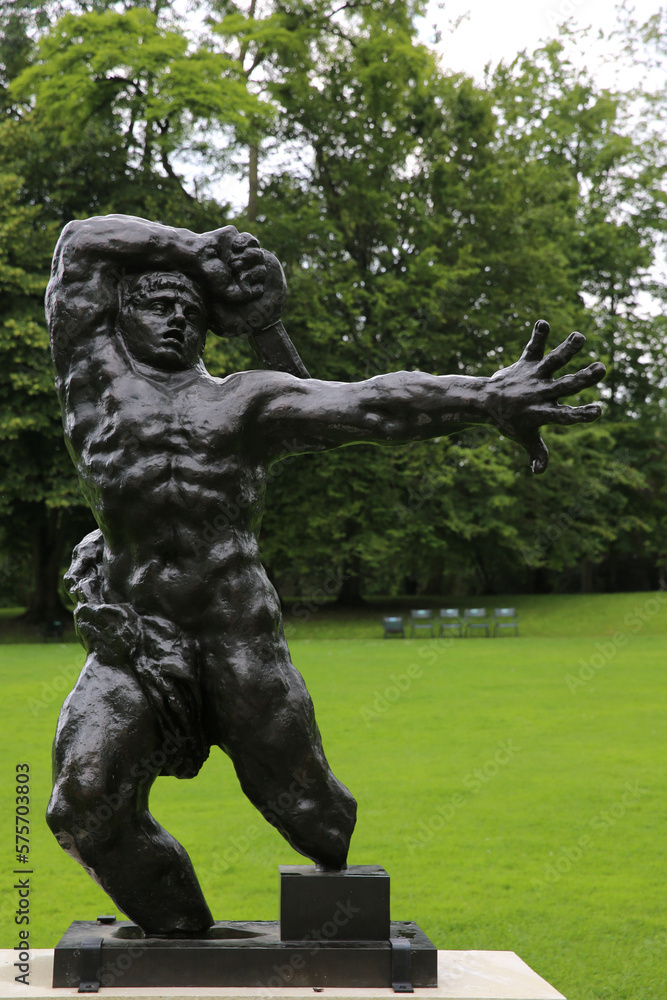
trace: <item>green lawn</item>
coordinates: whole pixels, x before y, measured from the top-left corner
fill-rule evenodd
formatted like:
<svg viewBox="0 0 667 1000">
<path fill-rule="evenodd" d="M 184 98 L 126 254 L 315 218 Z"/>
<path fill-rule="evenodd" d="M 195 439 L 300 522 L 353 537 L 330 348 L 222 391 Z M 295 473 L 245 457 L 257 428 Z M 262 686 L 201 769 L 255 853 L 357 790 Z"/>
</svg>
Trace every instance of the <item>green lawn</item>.
<svg viewBox="0 0 667 1000">
<path fill-rule="evenodd" d="M 667 734 L 667 605 L 663 593 L 585 597 L 521 598 L 523 636 L 493 640 L 381 640 L 376 613 L 345 617 L 316 607 L 308 622 L 294 614 L 293 659 L 310 685 L 331 766 L 359 799 L 359 818 L 349 861 L 384 864 L 392 878 L 392 909 L 395 919 L 415 919 L 440 948 L 514 950 L 571 1000 L 656 1000 L 664 995 L 665 967 L 665 738 Z M 52 946 L 72 920 L 115 911 L 107 898 L 56 844 L 41 819 L 49 793 L 49 751 L 59 706 L 84 658 L 76 645 L 4 645 L 0 651 L 4 696 L 1 709 L 2 833 L 1 946 L 12 946 L 16 893 L 9 888 L 14 867 L 11 787 L 16 763 L 30 762 L 32 778 L 33 946 Z M 227 758 L 215 750 L 196 781 L 159 780 L 152 796 L 152 812 L 188 848 L 215 916 L 221 919 L 278 919 L 278 865 L 301 861 L 243 797 Z M 341 638 L 317 637 L 337 625 Z M 366 628 L 374 638 L 356 638 Z"/>
</svg>

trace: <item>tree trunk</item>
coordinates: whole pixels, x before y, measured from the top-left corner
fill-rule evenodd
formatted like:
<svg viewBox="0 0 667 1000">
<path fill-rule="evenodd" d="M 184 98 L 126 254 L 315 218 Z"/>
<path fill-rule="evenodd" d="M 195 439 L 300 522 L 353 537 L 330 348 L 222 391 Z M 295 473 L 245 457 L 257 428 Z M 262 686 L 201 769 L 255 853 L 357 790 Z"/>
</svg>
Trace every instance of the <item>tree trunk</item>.
<svg viewBox="0 0 667 1000">
<path fill-rule="evenodd" d="M 346 607 L 353 607 L 363 605 L 365 602 L 361 593 L 361 589 L 362 579 L 360 569 L 360 559 L 358 555 L 353 555 L 344 566 L 342 586 L 337 596 L 336 603 Z"/>
<path fill-rule="evenodd" d="M 487 595 L 495 595 L 496 591 L 493 580 L 486 567 L 481 551 L 477 547 L 474 551 L 476 567 L 478 571 L 478 575 L 482 582 L 482 592 Z"/>
<path fill-rule="evenodd" d="M 443 580 L 445 565 L 444 557 L 433 558 L 430 568 L 428 577 L 422 592 L 426 595 L 440 595 L 444 593 Z"/>
<path fill-rule="evenodd" d="M 33 569 L 34 587 L 28 607 L 22 618 L 25 623 L 46 624 L 56 620 L 67 621 L 71 616 L 62 603 L 59 593 L 63 551 L 64 533 L 62 523 L 64 512 L 49 509 L 41 523 L 35 530 L 33 537 Z"/>
<path fill-rule="evenodd" d="M 532 594 L 547 594 L 552 593 L 553 588 L 547 567 L 535 567 L 527 570 L 526 576 L 527 586 L 526 584 L 527 593 Z"/>
<path fill-rule="evenodd" d="M 252 143 L 249 147 L 249 179 L 247 215 L 248 222 L 251 224 L 255 222 L 257 218 L 258 208 L 258 172 L 259 150 L 258 144 Z"/>
<path fill-rule="evenodd" d="M 593 576 L 594 566 L 591 560 L 584 558 L 580 565 L 580 589 L 581 593 L 591 593 L 593 590 Z"/>
</svg>

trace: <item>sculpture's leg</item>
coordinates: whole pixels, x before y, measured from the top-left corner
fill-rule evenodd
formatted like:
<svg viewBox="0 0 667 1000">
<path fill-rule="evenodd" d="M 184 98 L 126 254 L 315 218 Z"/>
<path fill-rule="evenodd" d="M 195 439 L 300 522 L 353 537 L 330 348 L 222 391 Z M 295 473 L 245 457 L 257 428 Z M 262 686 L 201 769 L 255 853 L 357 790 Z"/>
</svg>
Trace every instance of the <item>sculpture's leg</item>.
<svg viewBox="0 0 667 1000">
<path fill-rule="evenodd" d="M 54 746 L 54 787 L 46 818 L 61 846 L 84 866 L 124 913 L 150 934 L 163 935 L 197 933 L 214 923 L 188 856 L 182 846 L 153 819 L 148 810 L 149 789 L 174 744 L 160 734 L 152 712 L 138 684 L 129 671 L 102 665 L 92 653 L 76 686 L 62 708 Z"/>
<path fill-rule="evenodd" d="M 311 699 L 301 676 L 292 664 L 285 640 L 273 632 L 232 643 L 227 638 L 204 644 L 204 700 L 209 736 L 229 754 L 245 794 L 297 851 L 326 867 L 337 869 L 344 867 L 356 818 L 356 801 L 346 787 L 333 775 L 324 753 Z"/>
</svg>

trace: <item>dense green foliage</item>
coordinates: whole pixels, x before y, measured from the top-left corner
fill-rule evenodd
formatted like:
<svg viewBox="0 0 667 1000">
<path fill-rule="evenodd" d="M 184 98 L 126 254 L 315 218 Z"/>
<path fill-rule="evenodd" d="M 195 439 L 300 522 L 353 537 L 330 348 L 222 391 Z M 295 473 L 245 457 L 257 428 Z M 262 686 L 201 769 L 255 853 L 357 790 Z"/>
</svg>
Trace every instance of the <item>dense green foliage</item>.
<svg viewBox="0 0 667 1000">
<path fill-rule="evenodd" d="M 608 363 L 603 421 L 581 429 L 546 430 L 553 458 L 544 478 L 532 479 L 519 447 L 486 430 L 397 449 L 356 447 L 275 467 L 262 536 L 264 558 L 284 594 L 332 585 L 344 599 L 416 586 L 425 592 L 657 587 L 667 564 L 667 515 L 665 483 L 665 320 L 645 310 L 649 292 L 657 302 L 666 294 L 655 267 L 665 224 L 665 143 L 652 125 L 664 109 L 658 94 L 639 98 L 605 91 L 567 60 L 567 36 L 494 71 L 482 88 L 463 76 L 445 76 L 414 30 L 421 3 L 352 0 L 339 10 L 328 1 L 202 2 L 190 24 L 168 3 L 77 2 L 33 4 L 17 0 L 3 8 L 0 47 L 0 184 L 5 195 L 0 220 L 0 396 L 2 577 L 7 593 L 33 551 L 33 617 L 55 614 L 55 583 L 69 549 L 88 522 L 59 435 L 40 301 L 56 233 L 66 220 L 114 210 L 205 231 L 230 221 L 253 231 L 285 264 L 290 290 L 285 322 L 313 376 L 350 381 L 401 368 L 486 375 L 517 357 L 536 318 L 550 320 L 553 344 L 576 328 L 588 335 L 585 355 Z M 651 61 L 663 59 L 664 23 L 657 17 L 646 26 L 628 25 L 628 45 Z M 218 341 L 208 347 L 208 365 L 217 375 L 254 362 L 245 343 Z M 247 210 L 236 218 L 224 196 L 235 170 L 248 178 Z"/>
<path fill-rule="evenodd" d="M 372 639 L 348 639 L 347 625 L 338 618 L 335 640 L 314 638 L 327 613 L 315 611 L 309 623 L 298 617 L 292 643 L 294 659 L 312 692 L 328 758 L 337 774 L 359 798 L 360 810 L 350 856 L 351 863 L 382 863 L 391 874 L 394 919 L 415 919 L 441 949 L 513 950 L 571 1000 L 646 1000 L 664 993 L 664 793 L 662 760 L 655 750 L 665 732 L 667 614 L 663 594 L 530 596 L 522 605 L 522 634 L 519 639 L 383 640 L 376 615 Z M 0 759 L 6 777 L 19 762 L 29 761 L 32 775 L 33 946 L 52 947 L 70 921 L 109 911 L 109 899 L 59 847 L 41 819 L 50 790 L 50 744 L 60 704 L 83 661 L 83 650 L 71 645 L 4 647 L 2 661 L 3 705 L 0 709 Z M 156 782 L 150 804 L 155 815 L 187 848 L 218 919 L 276 919 L 278 915 L 278 866 L 300 860 L 243 796 L 229 762 L 215 747 L 201 774 L 193 782 L 164 778 Z M 3 863 L 11 871 L 11 781 L 2 782 Z M 0 891 L 0 914 L 13 913 L 16 895 L 7 882 Z M 10 922 L 4 919 L 2 946 L 11 947 Z"/>
</svg>

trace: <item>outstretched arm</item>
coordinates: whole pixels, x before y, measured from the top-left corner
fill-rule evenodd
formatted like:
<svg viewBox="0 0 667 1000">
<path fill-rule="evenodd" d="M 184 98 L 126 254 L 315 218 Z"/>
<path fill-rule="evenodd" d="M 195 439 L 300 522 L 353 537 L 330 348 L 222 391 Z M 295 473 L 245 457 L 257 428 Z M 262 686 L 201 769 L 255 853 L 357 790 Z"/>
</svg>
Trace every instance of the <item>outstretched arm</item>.
<svg viewBox="0 0 667 1000">
<path fill-rule="evenodd" d="M 420 372 L 398 372 L 355 383 L 304 381 L 273 375 L 257 408 L 258 439 L 274 458 L 302 451 L 316 451 L 362 441 L 390 444 L 437 437 L 473 424 L 491 424 L 527 449 L 534 473 L 544 472 L 549 456 L 538 431 L 544 423 L 567 424 L 592 421 L 601 414 L 598 403 L 575 407 L 559 405 L 558 399 L 596 384 L 606 373 L 603 365 L 596 363 L 572 375 L 553 380 L 550 376 L 582 348 L 585 338 L 576 332 L 547 356 L 543 357 L 549 325 L 542 321 L 536 324 L 530 341 L 518 362 L 488 378 L 432 375 Z"/>
</svg>

